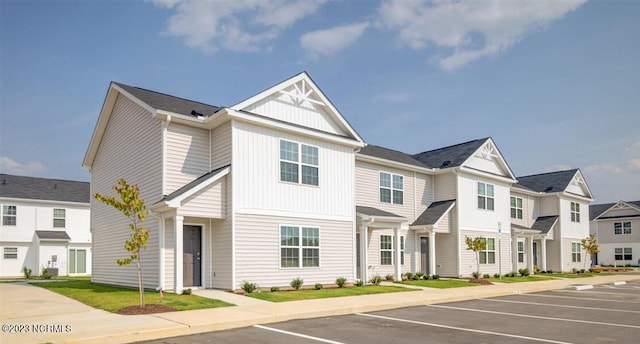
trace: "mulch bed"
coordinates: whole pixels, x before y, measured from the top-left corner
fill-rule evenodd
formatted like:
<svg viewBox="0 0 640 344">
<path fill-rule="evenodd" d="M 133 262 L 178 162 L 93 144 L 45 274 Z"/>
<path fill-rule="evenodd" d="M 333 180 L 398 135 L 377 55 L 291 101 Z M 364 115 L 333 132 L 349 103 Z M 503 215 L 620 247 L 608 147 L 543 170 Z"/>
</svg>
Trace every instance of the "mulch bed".
<svg viewBox="0 0 640 344">
<path fill-rule="evenodd" d="M 493 284 L 489 281 L 485 279 L 470 279 L 469 282 L 471 283 L 475 283 L 483 285 L 491 285 Z"/>
<path fill-rule="evenodd" d="M 123 315 L 134 315 L 149 314 L 178 311 L 177 309 L 167 306 L 160 304 L 146 304 L 144 308 L 142 308 L 138 305 L 125 307 L 115 312 L 115 313 Z"/>
</svg>

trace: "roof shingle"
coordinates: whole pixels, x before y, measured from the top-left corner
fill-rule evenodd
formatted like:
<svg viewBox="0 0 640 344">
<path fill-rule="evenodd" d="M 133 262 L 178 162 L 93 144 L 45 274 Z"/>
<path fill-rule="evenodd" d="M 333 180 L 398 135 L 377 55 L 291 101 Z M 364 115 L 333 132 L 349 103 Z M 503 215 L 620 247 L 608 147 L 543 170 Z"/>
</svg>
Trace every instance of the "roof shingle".
<svg viewBox="0 0 640 344">
<path fill-rule="evenodd" d="M 185 115 L 190 116 L 202 115 L 203 116 L 211 116 L 221 108 L 211 105 L 173 96 L 153 91 L 127 85 L 115 82 L 113 83 L 150 106 L 155 109 L 163 110 Z"/>
<path fill-rule="evenodd" d="M 30 177 L 2 174 L 0 174 L 0 197 L 9 198 L 24 199 L 58 201 L 84 203 L 90 203 L 90 184 L 86 182 Z"/>
</svg>

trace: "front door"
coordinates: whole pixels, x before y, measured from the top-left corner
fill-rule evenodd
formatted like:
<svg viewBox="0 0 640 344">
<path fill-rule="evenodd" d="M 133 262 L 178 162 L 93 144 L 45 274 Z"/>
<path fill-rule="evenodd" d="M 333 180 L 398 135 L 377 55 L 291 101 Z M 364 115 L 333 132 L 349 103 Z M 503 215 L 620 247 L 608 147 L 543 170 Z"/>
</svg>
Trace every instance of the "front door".
<svg viewBox="0 0 640 344">
<path fill-rule="evenodd" d="M 537 242 L 533 242 L 533 263 L 534 265 L 538 265 L 538 259 L 537 246 Z"/>
<path fill-rule="evenodd" d="M 201 286 L 201 242 L 202 228 L 199 226 L 195 226 L 185 225 L 183 228 L 183 285 L 186 287 L 197 286 Z"/>
<path fill-rule="evenodd" d="M 426 275 L 430 275 L 431 274 L 430 270 L 429 253 L 429 238 L 427 237 L 420 237 L 420 241 L 421 263 L 421 272 Z"/>
<path fill-rule="evenodd" d="M 362 252 L 360 250 L 361 245 L 360 242 L 360 233 L 356 233 L 356 274 L 357 279 L 361 279 L 361 256 Z"/>
</svg>

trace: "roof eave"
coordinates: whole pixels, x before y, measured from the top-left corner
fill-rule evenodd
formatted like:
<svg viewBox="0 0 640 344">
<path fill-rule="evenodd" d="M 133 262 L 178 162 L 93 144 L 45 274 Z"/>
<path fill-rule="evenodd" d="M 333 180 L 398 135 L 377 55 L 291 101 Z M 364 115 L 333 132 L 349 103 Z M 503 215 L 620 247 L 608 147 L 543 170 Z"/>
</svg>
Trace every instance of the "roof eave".
<svg viewBox="0 0 640 344">
<path fill-rule="evenodd" d="M 368 155 L 357 153 L 356 156 L 356 160 L 371 162 L 384 165 L 386 166 L 400 168 L 409 170 L 417 172 L 432 174 L 435 172 L 435 169 L 431 168 L 417 166 L 395 161 L 393 160 L 385 159 Z"/>
</svg>

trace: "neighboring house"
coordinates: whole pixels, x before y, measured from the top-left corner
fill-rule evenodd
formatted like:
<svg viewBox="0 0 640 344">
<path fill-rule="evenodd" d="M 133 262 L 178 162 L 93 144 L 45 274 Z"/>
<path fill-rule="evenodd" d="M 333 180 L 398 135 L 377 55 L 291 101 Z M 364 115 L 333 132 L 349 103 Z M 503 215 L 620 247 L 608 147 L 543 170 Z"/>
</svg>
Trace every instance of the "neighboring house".
<svg viewBox="0 0 640 344">
<path fill-rule="evenodd" d="M 593 201 L 593 196 L 579 169 L 568 170 L 518 177 L 518 183 L 512 186 L 510 205 L 512 229 L 512 251 L 515 252 L 512 264 L 520 269 L 525 267 L 532 271 L 535 264 L 542 271 L 567 271 L 589 267 L 589 259 L 581 248 L 580 241 L 589 235 L 589 203 Z"/>
<path fill-rule="evenodd" d="M 595 204 L 590 206 L 590 232 L 597 236 L 600 251 L 595 258 L 596 263 L 600 265 L 640 265 L 640 201 L 620 201 L 616 203 L 602 204 Z"/>
<path fill-rule="evenodd" d="M 44 267 L 57 269 L 58 275 L 87 275 L 91 273 L 91 244 L 89 198 L 89 183 L 83 182 L 29 177 L 0 174 L 0 202 L 2 221 L 0 225 L 0 245 L 3 253 L 0 276 L 5 277 L 16 277 L 23 276 L 23 267 L 31 269 L 33 275 L 40 275 Z"/>
<path fill-rule="evenodd" d="M 152 231 L 147 250 L 143 252 L 144 286 L 180 292 L 186 287 L 237 289 L 246 281 L 266 286 L 282 286 L 299 276 L 306 284 L 334 282 L 336 278 L 361 279 L 419 271 L 446 276 L 467 276 L 476 269 L 475 253 L 466 250 L 465 237 L 484 236 L 489 246 L 480 256 L 482 273 L 512 272 L 510 194 L 516 179 L 491 137 L 412 155 L 366 144 L 308 75 L 303 72 L 231 107 L 218 107 L 118 83 L 111 83 L 83 164 L 91 173 L 91 191 L 108 195 L 119 177 L 138 185 L 152 213 L 144 225 Z M 137 279 L 134 266 L 115 266 L 115 260 L 128 255 L 122 246 L 128 236 L 126 219 L 111 208 L 92 200 L 91 225 L 94 245 L 92 281 L 135 286 Z"/>
</svg>

